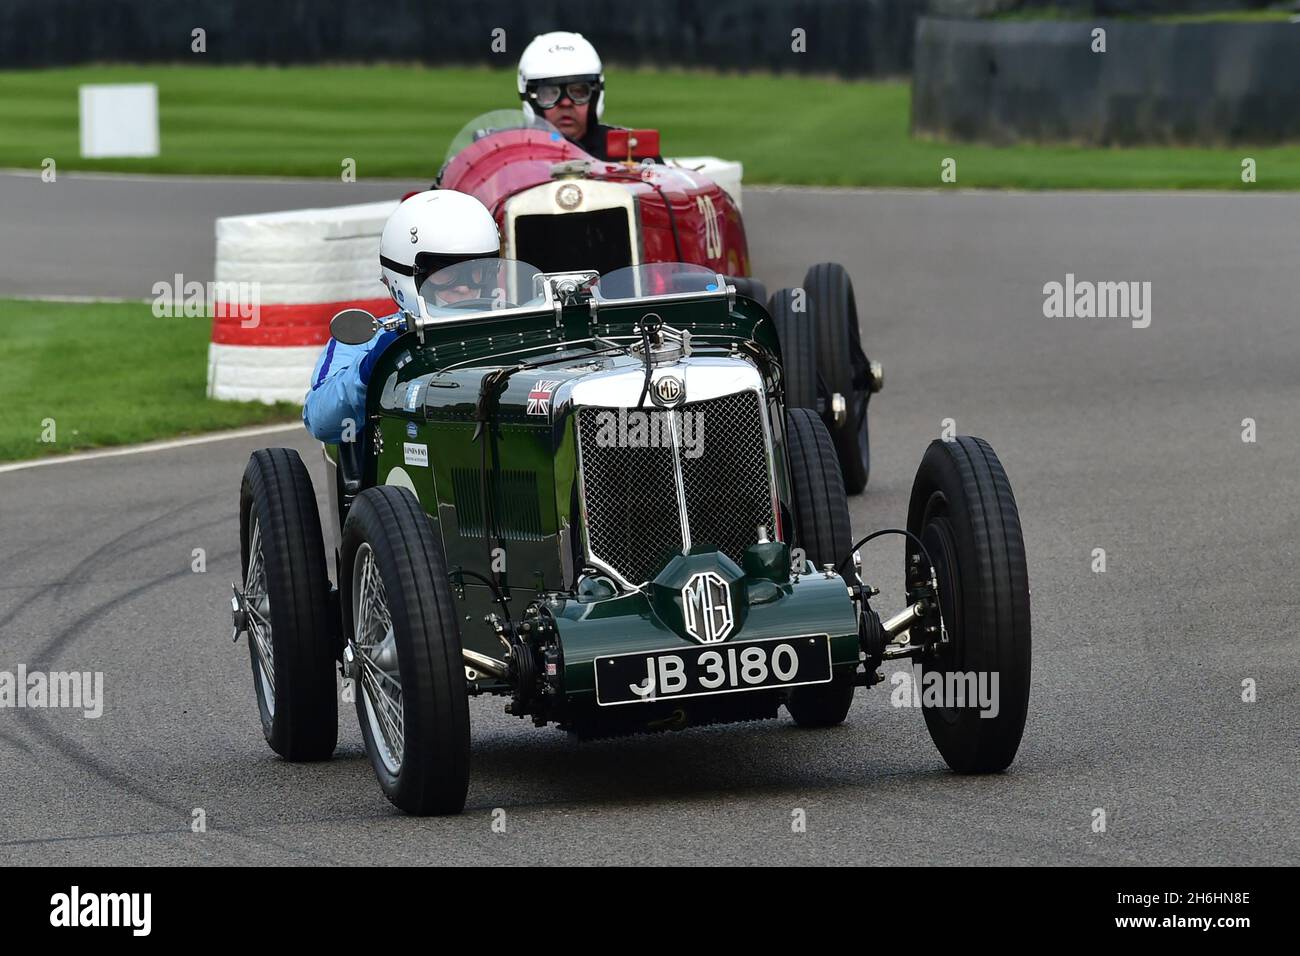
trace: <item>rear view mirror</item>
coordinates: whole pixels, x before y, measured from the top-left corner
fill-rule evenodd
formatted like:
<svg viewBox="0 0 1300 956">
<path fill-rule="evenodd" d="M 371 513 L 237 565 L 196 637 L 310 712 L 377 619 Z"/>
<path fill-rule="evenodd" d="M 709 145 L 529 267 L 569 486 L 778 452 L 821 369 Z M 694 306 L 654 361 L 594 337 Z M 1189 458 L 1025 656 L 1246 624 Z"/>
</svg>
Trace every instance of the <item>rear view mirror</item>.
<svg viewBox="0 0 1300 956">
<path fill-rule="evenodd" d="M 355 308 L 342 310 L 334 316 L 330 323 L 330 332 L 332 337 L 343 344 L 352 345 L 360 345 L 369 341 L 373 336 L 377 328 L 377 319 L 366 310 Z"/>
</svg>

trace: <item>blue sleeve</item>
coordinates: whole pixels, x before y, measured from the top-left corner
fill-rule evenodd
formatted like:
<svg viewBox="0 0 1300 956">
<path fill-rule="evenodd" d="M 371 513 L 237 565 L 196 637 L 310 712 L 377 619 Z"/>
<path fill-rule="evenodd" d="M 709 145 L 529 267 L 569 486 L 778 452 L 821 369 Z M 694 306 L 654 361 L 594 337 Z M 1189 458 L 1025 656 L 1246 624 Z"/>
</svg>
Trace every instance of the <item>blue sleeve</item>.
<svg viewBox="0 0 1300 956">
<path fill-rule="evenodd" d="M 365 344 L 349 346 L 331 339 L 323 351 L 312 373 L 311 386 L 304 403 L 303 421 L 309 432 L 320 441 L 327 443 L 340 443 L 345 428 L 351 421 L 353 433 L 359 435 L 364 424 L 366 409 L 366 391 L 374 362 L 397 336 L 396 332 L 379 332 Z"/>
</svg>

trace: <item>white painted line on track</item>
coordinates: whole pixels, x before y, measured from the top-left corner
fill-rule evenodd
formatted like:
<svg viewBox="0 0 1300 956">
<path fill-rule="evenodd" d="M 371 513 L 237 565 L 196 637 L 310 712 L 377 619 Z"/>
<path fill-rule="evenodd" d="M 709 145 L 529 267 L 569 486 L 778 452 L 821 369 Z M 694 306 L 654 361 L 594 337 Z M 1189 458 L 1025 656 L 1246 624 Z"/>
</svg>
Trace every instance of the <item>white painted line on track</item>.
<svg viewBox="0 0 1300 956">
<path fill-rule="evenodd" d="M 800 192 L 812 194 L 917 195 L 959 194 L 965 195 L 1169 197 L 1299 197 L 1296 190 L 1279 190 L 1226 188 L 1222 190 L 1208 189 L 1093 188 L 1059 188 L 1027 189 L 1023 188 L 951 186 L 850 186 L 767 183 L 742 183 L 743 191 L 766 192 Z M 78 170 L 59 173 L 67 179 L 132 181 L 183 184 L 290 184 L 319 185 L 335 183 L 345 190 L 353 183 L 343 183 L 336 176 L 307 177 L 258 175 L 138 173 Z M 424 181 L 428 177 L 412 176 L 408 177 L 373 177 L 355 181 L 368 184 L 401 186 Z M 38 169 L 0 167 L 0 176 L 39 178 L 43 172 Z"/>
<path fill-rule="evenodd" d="M 301 422 L 286 424 L 248 427 L 184 438 L 49 457 L 0 465 L 0 473 L 5 473 L 46 466 L 163 451 L 222 441 L 297 430 L 306 431 Z"/>
<path fill-rule="evenodd" d="M 10 301 L 45 302 L 50 302 L 72 304 L 114 304 L 129 303 L 148 304 L 154 300 L 146 298 L 112 297 L 70 294 L 20 294 L 7 297 Z"/>
</svg>

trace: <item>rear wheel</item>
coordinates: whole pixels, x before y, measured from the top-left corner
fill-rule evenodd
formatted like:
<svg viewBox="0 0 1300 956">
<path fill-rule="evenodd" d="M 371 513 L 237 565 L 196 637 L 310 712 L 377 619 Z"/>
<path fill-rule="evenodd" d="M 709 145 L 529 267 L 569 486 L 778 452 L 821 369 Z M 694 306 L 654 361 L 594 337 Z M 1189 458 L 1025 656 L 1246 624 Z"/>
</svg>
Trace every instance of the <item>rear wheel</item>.
<svg viewBox="0 0 1300 956">
<path fill-rule="evenodd" d="M 870 396 L 878 386 L 878 379 L 873 376 L 871 364 L 863 351 L 855 297 L 851 280 L 843 266 L 837 263 L 819 263 L 809 268 L 804 280 L 810 314 L 817 329 L 817 366 L 828 396 L 825 418 L 833 436 L 847 492 L 852 495 L 862 492 L 868 483 L 870 468 L 870 449 L 868 425 L 868 407 Z"/>
<path fill-rule="evenodd" d="M 253 452 L 245 471 L 241 488 L 240 526 L 243 579 L 243 608 L 258 707 L 265 738 L 274 751 L 290 761 L 326 760 L 333 753 L 337 738 L 337 705 L 334 652 L 329 617 L 329 588 L 320 521 L 310 477 L 297 451 L 274 447 Z"/>
<path fill-rule="evenodd" d="M 469 718 L 461 639 L 442 545 L 420 503 L 408 489 L 382 485 L 363 491 L 353 503 L 343 533 L 341 566 L 347 574 L 345 628 L 349 666 L 357 685 L 356 706 L 368 755 L 383 791 L 394 805 L 411 814 L 457 814 L 464 808 L 469 778 Z"/>
<path fill-rule="evenodd" d="M 767 302 L 767 292 L 764 284 L 756 278 L 748 277 L 728 277 L 728 282 L 735 287 L 737 294 L 745 296 L 761 304 Z"/>
<path fill-rule="evenodd" d="M 848 505 L 833 444 L 824 424 L 813 410 L 792 407 L 787 412 L 787 444 L 790 458 L 795 527 L 795 543 L 817 567 L 843 560 L 852 543 Z M 826 727 L 842 724 L 851 706 L 855 684 L 855 668 L 837 671 L 831 683 L 791 689 L 785 706 L 800 727 Z"/>
<path fill-rule="evenodd" d="M 805 308 L 795 309 L 801 304 L 794 289 L 785 288 L 775 291 L 768 303 L 768 311 L 773 320 L 781 347 L 786 408 L 817 409 L 818 399 L 817 345 L 816 328 Z"/>
<path fill-rule="evenodd" d="M 935 440 L 926 451 L 916 476 L 909 505 L 908 530 L 920 538 L 935 565 L 942 615 L 948 639 L 920 658 L 923 682 L 937 672 L 944 687 L 961 685 L 968 696 L 972 678 L 993 694 L 990 701 L 960 706 L 925 707 L 923 713 L 932 738 L 950 768 L 961 773 L 999 772 L 1014 760 L 1024 728 L 1030 688 L 1031 628 L 1025 549 L 1016 503 L 1003 466 L 986 441 L 961 435 L 952 441 Z M 917 546 L 908 540 L 907 561 L 921 560 Z"/>
</svg>

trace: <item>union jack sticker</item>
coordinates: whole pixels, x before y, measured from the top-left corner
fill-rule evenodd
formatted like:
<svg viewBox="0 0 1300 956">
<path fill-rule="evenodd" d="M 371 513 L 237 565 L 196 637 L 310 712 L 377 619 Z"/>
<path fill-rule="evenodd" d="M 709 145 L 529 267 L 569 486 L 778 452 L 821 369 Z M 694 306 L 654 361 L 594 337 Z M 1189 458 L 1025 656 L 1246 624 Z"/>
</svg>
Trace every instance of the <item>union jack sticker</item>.
<svg viewBox="0 0 1300 956">
<path fill-rule="evenodd" d="M 529 392 L 526 413 L 529 415 L 546 416 L 550 414 L 552 396 L 555 389 L 560 383 L 559 381 L 545 380 L 538 380 Z"/>
</svg>

